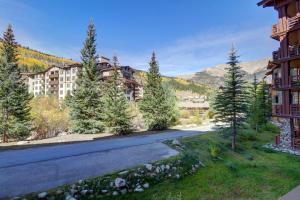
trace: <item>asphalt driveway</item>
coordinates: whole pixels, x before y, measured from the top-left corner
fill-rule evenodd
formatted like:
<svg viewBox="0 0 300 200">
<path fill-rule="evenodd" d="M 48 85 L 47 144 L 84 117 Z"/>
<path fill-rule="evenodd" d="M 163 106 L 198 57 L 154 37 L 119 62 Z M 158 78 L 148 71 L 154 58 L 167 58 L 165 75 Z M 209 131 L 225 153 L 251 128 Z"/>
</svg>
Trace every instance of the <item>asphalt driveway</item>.
<svg viewBox="0 0 300 200">
<path fill-rule="evenodd" d="M 32 148 L 20 150 L 13 150 L 0 152 L 0 199 L 6 197 L 10 197 L 28 193 L 42 191 L 66 184 L 72 183 L 78 180 L 101 175 L 133 167 L 138 165 L 163 159 L 177 154 L 178 152 L 170 148 L 161 142 L 167 140 L 183 137 L 187 137 L 206 133 L 211 128 L 207 128 L 202 130 L 192 130 L 172 131 L 159 134 L 137 136 L 122 138 L 118 138 L 73 144 L 59 145 L 53 146 Z"/>
</svg>

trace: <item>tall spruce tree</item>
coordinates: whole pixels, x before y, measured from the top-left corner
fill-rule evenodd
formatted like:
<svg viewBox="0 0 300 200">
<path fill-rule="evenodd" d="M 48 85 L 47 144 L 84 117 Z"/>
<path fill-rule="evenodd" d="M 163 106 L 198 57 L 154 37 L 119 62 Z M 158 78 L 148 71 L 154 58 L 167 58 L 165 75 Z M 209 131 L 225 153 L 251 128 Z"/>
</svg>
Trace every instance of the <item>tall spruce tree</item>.
<svg viewBox="0 0 300 200">
<path fill-rule="evenodd" d="M 216 95 L 215 100 L 213 104 L 213 107 L 215 111 L 215 118 L 216 122 L 221 122 L 226 124 L 230 127 L 231 131 L 232 149 L 235 150 L 236 148 L 236 140 L 238 132 L 238 128 L 246 119 L 247 114 L 249 105 L 249 96 L 247 92 L 246 82 L 244 80 L 244 75 L 239 65 L 238 56 L 236 55 L 236 51 L 233 47 L 229 54 L 228 68 L 226 68 L 227 74 L 226 72 L 224 86 L 220 89 Z"/>
<path fill-rule="evenodd" d="M 84 134 L 93 134 L 101 132 L 104 130 L 103 116 L 102 115 L 103 111 L 102 90 L 102 86 L 97 68 L 97 61 L 98 57 L 96 51 L 96 31 L 93 23 L 91 22 L 88 27 L 87 36 L 86 40 L 85 40 L 83 49 L 81 50 L 82 70 L 79 74 L 78 78 L 76 82 L 76 88 L 73 94 L 67 98 L 67 103 L 70 108 L 70 114 L 73 126 L 73 131 L 77 133 Z"/>
<path fill-rule="evenodd" d="M 103 100 L 104 104 L 104 121 L 106 126 L 111 129 L 112 132 L 119 135 L 124 135 L 130 133 L 132 126 L 132 121 L 131 123 L 132 118 L 129 113 L 129 103 L 124 94 L 124 89 L 123 84 L 120 78 L 118 60 L 115 55 L 113 58 L 113 74 L 111 78 L 107 81 L 106 86 L 104 98 Z"/>
<path fill-rule="evenodd" d="M 141 111 L 144 119 L 147 125 L 149 130 L 162 130 L 168 128 L 174 118 L 175 114 L 175 103 L 174 99 L 171 95 L 171 93 L 167 91 L 167 88 L 163 87 L 162 83 L 162 79 L 159 71 L 159 67 L 155 57 L 155 53 L 153 53 L 150 63 L 149 62 L 150 68 L 148 74 L 147 72 L 146 84 L 144 88 L 144 92 L 143 97 L 139 105 Z"/>
<path fill-rule="evenodd" d="M 259 126 L 262 126 L 266 124 L 269 120 L 271 116 L 272 110 L 272 106 L 271 97 L 269 91 L 269 87 L 265 81 L 263 80 L 258 86 L 257 92 L 258 116 Z"/>
<path fill-rule="evenodd" d="M 17 46 L 11 25 L 9 25 L 5 33 L 4 33 L 1 50 L 0 73 L 0 115 L 1 120 L 0 125 L 0 133 L 2 136 L 2 142 L 8 142 L 9 137 L 16 138 L 21 138 L 30 134 L 31 128 L 30 110 L 29 103 L 32 98 L 32 96 L 28 93 L 28 89 L 25 83 L 23 82 L 17 62 Z"/>
<path fill-rule="evenodd" d="M 255 128 L 256 132 L 258 131 L 260 120 L 260 112 L 258 99 L 257 94 L 258 87 L 258 83 L 257 79 L 256 74 L 254 74 L 252 86 L 251 91 L 251 103 L 249 117 L 249 121 L 252 128 Z"/>
</svg>

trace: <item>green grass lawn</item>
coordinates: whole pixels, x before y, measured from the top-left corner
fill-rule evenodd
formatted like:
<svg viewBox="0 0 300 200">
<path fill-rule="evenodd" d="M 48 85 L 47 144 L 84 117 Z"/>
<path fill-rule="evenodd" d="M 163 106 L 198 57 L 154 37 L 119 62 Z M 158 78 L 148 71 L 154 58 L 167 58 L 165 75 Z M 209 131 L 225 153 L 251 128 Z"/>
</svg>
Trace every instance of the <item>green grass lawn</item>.
<svg viewBox="0 0 300 200">
<path fill-rule="evenodd" d="M 226 137 L 219 133 L 215 133 L 183 139 L 182 142 L 186 147 L 186 153 L 198 156 L 207 167 L 200 168 L 198 172 L 177 181 L 173 181 L 169 180 L 153 186 L 149 189 L 142 193 L 129 194 L 124 196 L 110 197 L 107 199 L 120 200 L 177 200 L 182 199 L 187 200 L 210 199 L 214 200 L 243 199 L 277 199 L 291 190 L 298 185 L 300 185 L 300 157 L 291 156 L 287 154 L 270 151 L 262 148 L 262 145 L 272 141 L 277 130 L 265 131 L 255 134 L 251 129 L 244 129 L 239 139 L 239 147 L 237 152 L 230 151 L 230 143 Z M 215 144 L 220 150 L 219 159 L 212 159 L 209 147 Z"/>
</svg>

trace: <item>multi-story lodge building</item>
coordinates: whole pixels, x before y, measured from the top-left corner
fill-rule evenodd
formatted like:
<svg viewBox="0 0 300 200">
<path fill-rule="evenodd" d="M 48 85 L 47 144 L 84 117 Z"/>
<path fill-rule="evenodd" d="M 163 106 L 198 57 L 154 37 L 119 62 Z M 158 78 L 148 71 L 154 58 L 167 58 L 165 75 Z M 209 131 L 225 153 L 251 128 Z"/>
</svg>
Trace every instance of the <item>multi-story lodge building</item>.
<svg viewBox="0 0 300 200">
<path fill-rule="evenodd" d="M 272 75 L 272 115 L 274 120 L 279 123 L 281 129 L 281 133 L 280 137 L 277 137 L 277 143 L 285 147 L 300 148 L 300 0 L 263 0 L 258 3 L 258 6 L 269 7 L 273 7 L 278 13 L 279 22 L 272 26 L 272 32 L 271 37 L 279 42 L 279 49 L 273 52 L 273 60 L 269 62 L 268 67 L 269 71 L 267 74 Z"/>
<path fill-rule="evenodd" d="M 44 95 L 53 95 L 60 99 L 64 99 L 67 95 L 72 93 L 76 88 L 76 82 L 78 75 L 82 68 L 82 64 L 70 64 L 72 65 L 60 66 L 54 66 L 54 65 L 42 72 L 37 73 L 33 74 L 27 74 L 26 84 L 28 84 L 29 92 L 35 96 Z M 133 101 L 137 100 L 140 98 L 142 90 L 141 86 L 137 83 L 134 77 L 134 69 L 128 66 L 119 66 L 117 69 L 120 75 L 121 80 L 120 83 L 123 84 L 124 90 L 125 95 L 128 100 Z M 100 57 L 97 67 L 100 73 L 99 72 L 100 79 L 104 82 L 112 76 L 114 70 L 111 64 L 109 59 L 104 57 Z"/>
</svg>

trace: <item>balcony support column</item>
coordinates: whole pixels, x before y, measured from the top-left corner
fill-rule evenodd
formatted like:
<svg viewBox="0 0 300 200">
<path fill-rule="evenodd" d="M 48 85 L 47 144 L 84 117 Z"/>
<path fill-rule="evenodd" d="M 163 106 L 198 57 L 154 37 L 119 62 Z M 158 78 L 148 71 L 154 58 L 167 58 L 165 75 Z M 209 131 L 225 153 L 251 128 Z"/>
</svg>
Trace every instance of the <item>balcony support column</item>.
<svg viewBox="0 0 300 200">
<path fill-rule="evenodd" d="M 296 0 L 296 8 L 297 16 L 300 16 L 300 0 Z"/>
</svg>

